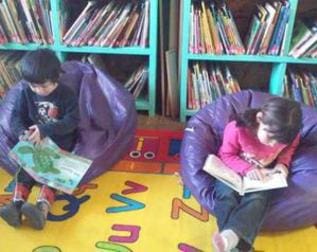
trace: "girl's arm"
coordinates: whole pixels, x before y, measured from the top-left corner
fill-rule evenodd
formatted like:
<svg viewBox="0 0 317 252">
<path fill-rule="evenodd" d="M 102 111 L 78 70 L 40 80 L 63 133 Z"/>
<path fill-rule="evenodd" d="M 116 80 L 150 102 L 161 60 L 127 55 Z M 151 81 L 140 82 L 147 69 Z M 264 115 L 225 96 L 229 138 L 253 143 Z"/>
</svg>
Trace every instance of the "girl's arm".
<svg viewBox="0 0 317 252">
<path fill-rule="evenodd" d="M 243 159 L 239 156 L 241 151 L 241 148 L 239 140 L 239 129 L 236 125 L 236 121 L 231 121 L 233 122 L 228 123 L 226 127 L 225 127 L 222 146 L 220 148 L 218 155 L 223 162 L 228 166 L 239 174 L 244 176 L 247 172 L 253 168 L 253 165 Z"/>
</svg>

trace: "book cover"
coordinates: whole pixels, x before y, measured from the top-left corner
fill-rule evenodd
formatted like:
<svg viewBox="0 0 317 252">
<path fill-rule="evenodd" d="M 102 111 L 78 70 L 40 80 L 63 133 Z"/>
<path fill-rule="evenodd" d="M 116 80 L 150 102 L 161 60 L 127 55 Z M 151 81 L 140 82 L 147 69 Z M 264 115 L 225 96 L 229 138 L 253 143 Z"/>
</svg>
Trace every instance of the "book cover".
<svg viewBox="0 0 317 252">
<path fill-rule="evenodd" d="M 266 19 L 266 27 L 263 36 L 263 38 L 260 44 L 259 50 L 259 54 L 266 54 L 273 32 L 279 13 L 278 12 L 278 5 L 276 8 L 271 5 L 271 4 L 267 2 L 264 7 L 266 10 L 268 14 L 267 18 Z M 280 5 L 281 8 L 281 3 L 279 3 Z"/>
<path fill-rule="evenodd" d="M 217 179 L 221 181 L 236 191 L 241 195 L 243 195 L 246 193 L 280 188 L 287 187 L 287 182 L 284 176 L 280 173 L 273 173 L 269 175 L 263 180 L 253 180 L 247 177 L 242 177 L 223 163 L 216 155 L 210 154 L 207 158 L 203 167 L 203 170 Z"/>
<path fill-rule="evenodd" d="M 267 24 L 265 21 L 265 20 L 267 16 L 267 11 L 261 6 L 263 8 L 257 7 L 260 8 L 259 12 L 257 13 L 258 23 L 256 22 L 257 20 L 255 19 L 255 24 L 257 29 L 256 30 L 253 38 L 251 42 L 249 50 L 249 54 L 256 54 L 258 53 L 261 42 L 263 40 L 263 36 L 267 26 Z M 261 10 L 263 11 L 260 11 Z"/>
<path fill-rule="evenodd" d="M 206 53 L 214 54 L 215 52 L 214 43 L 212 38 L 211 29 L 210 25 L 209 27 L 207 12 L 205 4 L 205 2 L 201 2 L 201 12 L 202 30 L 204 39 L 205 49 Z"/>
<path fill-rule="evenodd" d="M 287 26 L 289 18 L 290 12 L 290 3 L 286 2 L 285 3 L 281 10 L 281 13 L 277 22 L 276 26 L 274 30 L 273 36 L 270 42 L 269 50 L 269 54 L 273 55 L 277 55 L 280 53 L 280 49 L 283 42 L 284 34 L 286 31 Z"/>
<path fill-rule="evenodd" d="M 91 165 L 92 161 L 68 152 L 61 150 L 50 138 L 44 138 L 39 145 L 34 145 L 28 141 L 19 141 L 8 154 L 14 160 L 30 175 L 38 182 L 49 186 L 66 193 L 71 194 L 76 188 L 80 181 Z"/>
<path fill-rule="evenodd" d="M 291 50 L 290 50 L 289 54 L 292 54 L 295 49 L 305 41 L 308 37 L 312 35 L 312 31 L 305 25 L 305 23 L 300 20 L 296 20 L 294 28 L 293 35 L 291 40 L 291 44 L 290 46 Z"/>
<path fill-rule="evenodd" d="M 215 49 L 215 53 L 218 54 L 222 54 L 223 52 L 223 47 L 220 40 L 220 36 L 218 32 L 218 27 L 217 29 L 215 17 L 216 13 L 215 8 L 213 3 L 208 3 L 211 5 L 208 7 L 206 7 L 208 21 L 212 37 L 213 44 Z"/>
<path fill-rule="evenodd" d="M 251 22 L 251 24 L 247 35 L 245 39 L 246 48 L 246 52 L 247 54 L 251 54 L 251 50 L 254 43 L 255 38 L 258 33 L 261 26 L 261 23 L 257 15 L 253 15 Z"/>
</svg>

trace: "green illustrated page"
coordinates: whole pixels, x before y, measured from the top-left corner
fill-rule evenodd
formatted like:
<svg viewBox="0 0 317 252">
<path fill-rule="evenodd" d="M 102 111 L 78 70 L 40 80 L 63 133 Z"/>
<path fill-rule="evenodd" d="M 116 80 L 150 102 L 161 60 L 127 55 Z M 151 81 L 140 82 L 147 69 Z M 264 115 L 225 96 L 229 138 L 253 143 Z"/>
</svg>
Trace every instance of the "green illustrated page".
<svg viewBox="0 0 317 252">
<path fill-rule="evenodd" d="M 67 193 L 72 193 L 76 188 L 80 181 L 91 165 L 92 161 L 74 154 L 61 150 L 50 138 L 44 138 L 40 145 L 34 145 L 27 141 L 19 141 L 10 152 L 10 157 L 14 160 L 38 182 L 49 186 L 64 192 Z"/>
</svg>

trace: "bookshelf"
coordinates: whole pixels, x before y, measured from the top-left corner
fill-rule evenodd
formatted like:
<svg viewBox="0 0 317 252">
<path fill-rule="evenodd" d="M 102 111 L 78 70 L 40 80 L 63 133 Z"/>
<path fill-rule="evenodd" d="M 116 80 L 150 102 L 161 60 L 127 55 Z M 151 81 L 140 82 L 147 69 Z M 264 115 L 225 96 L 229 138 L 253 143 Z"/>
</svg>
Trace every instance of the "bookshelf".
<svg viewBox="0 0 317 252">
<path fill-rule="evenodd" d="M 60 21 L 60 13 L 64 10 L 63 6 L 66 2 L 63 0 L 50 0 L 51 9 L 53 38 L 54 40 L 53 44 L 45 45 L 34 43 L 21 44 L 17 43 L 9 43 L 0 45 L 0 50 L 12 50 L 10 51 L 18 50 L 25 51 L 34 50 L 42 47 L 49 48 L 55 51 L 59 58 L 63 61 L 65 60 L 68 54 L 88 54 L 115 55 L 129 55 L 142 56 L 148 59 L 148 93 L 146 97 L 138 98 L 136 100 L 136 109 L 142 111 L 147 111 L 150 116 L 155 115 L 156 91 L 156 75 L 157 53 L 157 40 L 158 0 L 149 0 L 150 5 L 149 10 L 149 29 L 148 46 L 146 47 L 131 46 L 125 47 L 111 47 L 89 46 L 67 46 L 62 43 L 60 31 L 61 24 Z"/>
<path fill-rule="evenodd" d="M 286 73 L 287 66 L 294 64 L 309 65 L 313 65 L 317 66 L 317 58 L 294 58 L 287 55 L 289 50 L 295 21 L 299 7 L 306 0 L 288 0 L 290 4 L 290 11 L 288 24 L 285 36 L 285 49 L 283 54 L 278 56 L 266 55 L 224 55 L 202 54 L 194 54 L 189 52 L 189 43 L 190 11 L 192 0 L 184 0 L 182 4 L 181 11 L 182 24 L 180 28 L 181 32 L 181 46 L 180 75 L 180 120 L 184 122 L 188 116 L 191 116 L 197 112 L 197 110 L 189 109 L 187 107 L 187 91 L 188 75 L 187 73 L 190 62 L 195 61 L 223 62 L 231 64 L 233 63 L 238 64 L 242 64 L 249 63 L 261 65 L 262 64 L 270 64 L 271 68 L 267 85 L 267 91 L 276 95 L 282 95 L 283 89 L 283 79 Z M 252 1 L 239 1 L 237 4 L 257 4 Z M 306 6 L 313 6 L 314 1 L 307 0 Z M 225 1 L 230 3 L 236 1 Z"/>
</svg>

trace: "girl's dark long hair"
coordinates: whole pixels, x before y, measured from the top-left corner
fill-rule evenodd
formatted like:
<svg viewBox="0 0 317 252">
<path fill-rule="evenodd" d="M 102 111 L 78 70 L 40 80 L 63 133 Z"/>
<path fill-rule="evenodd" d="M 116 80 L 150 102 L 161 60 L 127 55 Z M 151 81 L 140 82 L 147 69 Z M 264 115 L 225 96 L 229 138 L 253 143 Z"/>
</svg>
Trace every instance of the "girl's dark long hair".
<svg viewBox="0 0 317 252">
<path fill-rule="evenodd" d="M 301 108 L 299 103 L 293 100 L 288 99 L 280 97 L 271 97 L 261 108 L 255 109 L 249 109 L 244 112 L 231 118 L 237 121 L 237 127 L 246 127 L 252 130 L 257 130 L 258 124 L 256 118 L 258 112 L 262 112 L 261 122 L 266 125 L 268 125 L 268 132 L 272 134 L 272 139 L 276 140 L 277 142 L 287 144 L 291 143 L 299 132 L 302 126 L 302 113 Z"/>
<path fill-rule="evenodd" d="M 248 109 L 242 113 L 238 113 L 238 114 L 231 116 L 231 119 L 236 121 L 238 127 L 245 127 L 249 128 L 253 130 L 257 128 L 258 126 L 258 124 L 256 120 L 256 114 L 262 110 L 258 109 Z"/>
</svg>

